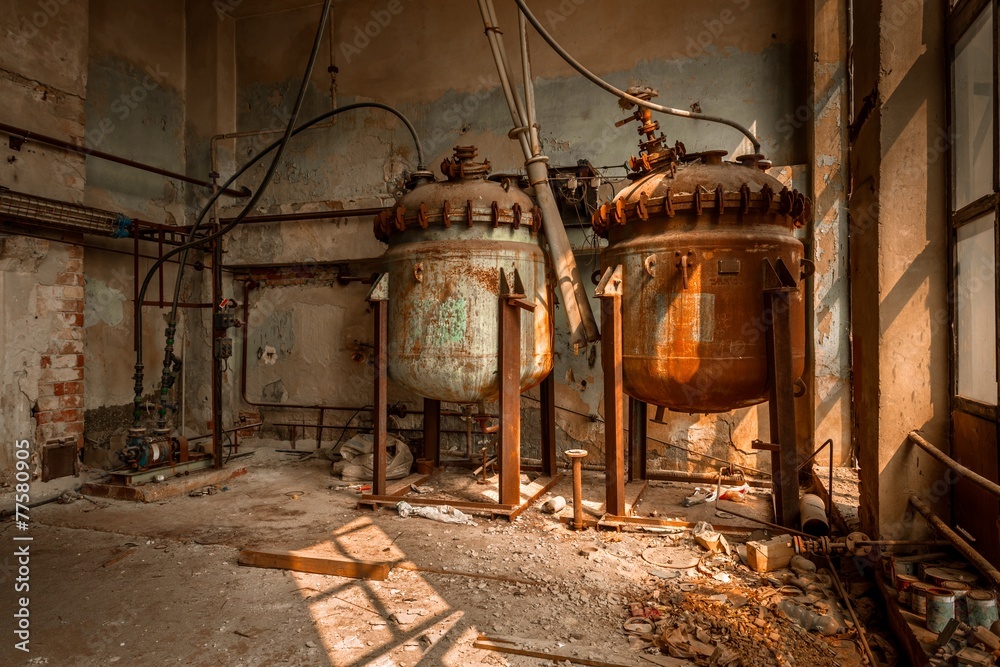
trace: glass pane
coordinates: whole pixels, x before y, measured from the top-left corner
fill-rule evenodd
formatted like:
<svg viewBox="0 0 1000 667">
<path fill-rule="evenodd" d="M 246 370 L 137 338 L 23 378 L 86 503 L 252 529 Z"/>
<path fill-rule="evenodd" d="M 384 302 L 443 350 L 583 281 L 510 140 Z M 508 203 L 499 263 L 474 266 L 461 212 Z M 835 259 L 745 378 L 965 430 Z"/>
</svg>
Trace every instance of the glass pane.
<svg viewBox="0 0 1000 667">
<path fill-rule="evenodd" d="M 957 281 L 958 395 L 991 405 L 996 405 L 998 388 L 996 369 L 996 288 L 994 216 L 990 214 L 958 228 L 957 257 Z"/>
<path fill-rule="evenodd" d="M 957 210 L 985 195 L 993 192 L 993 154 L 994 150 L 993 83 L 992 5 L 989 5 L 956 45 L 954 67 L 955 98 L 954 103 L 954 129 L 955 135 L 954 158 L 954 205 Z"/>
</svg>

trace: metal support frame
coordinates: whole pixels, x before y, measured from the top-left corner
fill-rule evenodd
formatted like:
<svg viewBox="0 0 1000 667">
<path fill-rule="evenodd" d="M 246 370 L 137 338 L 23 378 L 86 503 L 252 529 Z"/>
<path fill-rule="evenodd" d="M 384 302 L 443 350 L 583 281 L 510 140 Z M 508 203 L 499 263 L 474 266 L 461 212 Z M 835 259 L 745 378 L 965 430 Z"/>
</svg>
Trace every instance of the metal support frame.
<svg viewBox="0 0 1000 667">
<path fill-rule="evenodd" d="M 647 443 L 648 421 L 648 404 L 643 401 L 629 397 L 629 404 L 628 467 L 628 482 L 647 480 Z"/>
<path fill-rule="evenodd" d="M 790 295 L 797 290 L 797 282 L 781 259 L 774 263 L 764 260 L 764 316 L 766 345 L 768 362 L 769 419 L 772 444 L 780 446 L 771 452 L 774 515 L 776 524 L 791 528 L 798 526 L 799 512 L 799 474 L 794 396 L 790 315 Z"/>
<path fill-rule="evenodd" d="M 523 503 L 520 478 L 520 397 L 521 311 L 533 312 L 537 305 L 527 300 L 521 278 L 516 270 L 509 276 L 501 269 L 499 273 L 499 307 L 498 374 L 500 385 L 500 438 L 497 455 L 499 482 L 497 503 L 452 500 L 441 498 L 415 498 L 407 501 L 420 506 L 448 505 L 493 516 L 504 516 L 512 520 L 561 480 L 561 475 L 545 473 L 525 490 L 528 497 Z M 374 474 L 371 494 L 362 495 L 357 507 L 376 507 L 396 504 L 401 497 L 386 494 L 387 346 L 388 276 L 382 273 L 375 281 L 367 297 L 375 317 L 375 378 L 373 424 L 374 442 Z M 430 447 L 437 465 L 440 461 L 440 401 L 424 399 L 424 439 L 426 456 Z M 551 440 L 543 434 L 543 446 L 552 450 L 551 466 L 554 472 L 554 385 L 549 391 L 552 397 L 549 411 L 552 415 Z M 543 390 L 543 405 L 547 402 Z"/>
<path fill-rule="evenodd" d="M 366 297 L 371 306 L 374 323 L 374 392 L 373 402 L 374 408 L 372 415 L 373 425 L 373 472 L 372 495 L 382 495 L 386 494 L 387 430 L 388 407 L 387 388 L 387 369 L 388 275 L 382 274 L 374 283 Z"/>
<path fill-rule="evenodd" d="M 541 467 L 543 475 L 551 476 L 557 473 L 557 465 L 556 424 L 555 377 L 553 371 L 543 380 L 540 386 L 541 410 Z"/>
<path fill-rule="evenodd" d="M 596 294 L 602 301 L 602 357 L 605 397 L 606 513 L 615 517 L 626 516 L 625 481 L 625 463 L 623 429 L 623 397 L 622 344 L 621 313 L 622 301 L 622 268 L 620 265 L 606 270 L 596 289 Z"/>
<path fill-rule="evenodd" d="M 441 459 L 440 435 L 441 431 L 441 401 L 432 399 L 424 398 L 423 403 L 423 457 L 432 460 L 435 468 L 440 467 Z"/>
</svg>

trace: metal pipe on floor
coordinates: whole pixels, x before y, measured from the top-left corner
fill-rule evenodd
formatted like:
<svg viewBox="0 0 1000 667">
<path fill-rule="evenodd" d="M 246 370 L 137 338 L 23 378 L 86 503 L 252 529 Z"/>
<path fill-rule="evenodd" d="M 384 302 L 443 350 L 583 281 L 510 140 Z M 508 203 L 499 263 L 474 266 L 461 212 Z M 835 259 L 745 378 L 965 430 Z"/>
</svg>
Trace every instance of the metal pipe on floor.
<svg viewBox="0 0 1000 667">
<path fill-rule="evenodd" d="M 911 495 L 908 502 L 925 518 L 934 530 L 944 537 L 985 576 L 989 579 L 993 586 L 1000 586 L 1000 571 L 988 561 L 965 540 L 953 530 L 939 517 L 934 513 L 928 505 L 915 495 Z"/>
<path fill-rule="evenodd" d="M 938 461 L 959 475 L 1000 499 L 1000 486 L 979 474 L 964 466 L 950 457 L 924 438 L 916 431 L 911 431 L 908 435 L 909 440 L 925 451 Z"/>
<path fill-rule="evenodd" d="M 582 488 L 582 459 L 586 457 L 588 453 L 586 450 L 578 449 L 566 450 L 565 455 L 571 460 L 573 471 L 573 526 L 574 530 L 582 530 L 584 526 L 583 511 Z"/>
<path fill-rule="evenodd" d="M 0 132 L 19 138 L 23 141 L 32 141 L 76 153 L 101 159 L 169 178 L 211 189 L 215 187 L 211 181 L 198 179 L 162 168 L 107 153 L 67 141 L 34 132 L 4 123 L 0 123 Z M 222 192 L 233 197 L 247 197 L 252 193 L 247 187 L 236 189 L 229 188 Z"/>
</svg>

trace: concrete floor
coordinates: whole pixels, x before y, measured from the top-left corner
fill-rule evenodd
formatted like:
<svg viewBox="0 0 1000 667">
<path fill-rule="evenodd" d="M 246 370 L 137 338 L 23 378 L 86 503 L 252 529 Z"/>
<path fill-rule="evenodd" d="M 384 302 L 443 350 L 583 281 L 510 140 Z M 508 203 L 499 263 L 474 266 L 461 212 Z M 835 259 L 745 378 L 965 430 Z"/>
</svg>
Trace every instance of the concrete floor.
<svg viewBox="0 0 1000 667">
<path fill-rule="evenodd" d="M 477 519 L 478 526 L 440 524 L 419 518 L 401 519 L 393 510 L 355 510 L 356 495 L 329 474 L 329 463 L 261 450 L 242 462 L 250 471 L 213 495 L 182 496 L 149 505 L 102 500 L 47 505 L 31 511 L 31 655 L 3 650 L 2 665 L 50 664 L 83 666 L 176 664 L 193 665 L 440 666 L 548 664 L 542 660 L 475 649 L 472 645 L 479 633 L 561 641 L 571 646 L 595 647 L 643 662 L 620 629 L 628 602 L 649 599 L 650 591 L 665 584 L 641 557 L 645 549 L 675 542 L 697 554 L 689 538 L 648 533 L 575 533 L 533 508 L 513 523 Z M 453 576 L 393 568 L 387 581 L 378 582 L 237 566 L 240 548 L 298 549 L 310 547 L 370 560 L 407 561 L 420 567 L 463 572 Z M 682 511 L 675 504 L 692 486 L 657 484 L 640 506 L 643 512 L 675 517 Z M 587 504 L 596 511 L 603 492 L 603 475 L 586 475 Z M 0 540 L 10 540 L 17 529 L 9 522 L 0 525 Z M 743 511 L 767 511 L 763 496 L 744 506 Z M 429 481 L 430 485 L 465 479 L 457 473 Z M 552 492 L 570 497 L 568 477 Z M 584 546 L 597 546 L 597 556 L 581 555 Z M 694 510 L 711 518 L 714 510 L 704 505 Z M 12 595 L 3 595 L 2 605 L 12 603 Z M 478 576 L 511 578 L 505 582 Z"/>
</svg>

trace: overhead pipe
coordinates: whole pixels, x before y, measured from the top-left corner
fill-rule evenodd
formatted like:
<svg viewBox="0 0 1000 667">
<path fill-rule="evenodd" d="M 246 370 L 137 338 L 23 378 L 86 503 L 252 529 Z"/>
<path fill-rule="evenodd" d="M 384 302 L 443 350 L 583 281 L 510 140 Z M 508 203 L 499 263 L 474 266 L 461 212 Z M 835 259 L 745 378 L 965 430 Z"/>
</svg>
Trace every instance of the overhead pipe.
<svg viewBox="0 0 1000 667">
<path fill-rule="evenodd" d="M 989 493 L 1000 499 L 1000 486 L 979 474 L 964 466 L 950 457 L 924 438 L 916 431 L 911 431 L 908 435 L 909 440 L 918 446 L 944 465 L 962 477 L 975 484 Z"/>
<path fill-rule="evenodd" d="M 0 131 L 11 136 L 12 141 L 16 142 L 15 136 L 23 142 L 32 141 L 76 153 L 101 159 L 162 176 L 206 188 L 211 190 L 216 186 L 210 181 L 198 179 L 165 169 L 118 156 L 60 139 L 34 132 L 4 123 L 0 123 Z M 252 192 L 244 186 L 238 189 L 230 188 L 221 191 L 225 194 L 234 197 L 248 197 Z"/>
<path fill-rule="evenodd" d="M 492 0 L 478 0 L 487 36 L 511 116 L 515 126 L 509 135 L 520 144 L 524 157 L 529 184 L 534 189 L 535 197 L 542 212 L 542 221 L 557 279 L 557 284 L 567 316 L 574 345 L 579 346 L 599 339 L 600 334 L 572 252 L 570 243 L 548 180 L 547 157 L 532 148 L 538 146 L 537 129 L 530 124 L 528 113 L 511 83 L 512 74 L 498 26 Z"/>
<path fill-rule="evenodd" d="M 521 12 L 539 34 L 559 56 L 586 78 L 601 88 L 621 99 L 625 99 L 635 105 L 669 115 L 722 124 L 732 127 L 742 133 L 751 143 L 756 153 L 761 153 L 761 145 L 757 136 L 747 128 L 740 124 L 724 117 L 694 112 L 660 105 L 638 98 L 616 87 L 600 78 L 572 57 L 544 28 L 528 7 L 525 0 L 515 0 Z"/>
<path fill-rule="evenodd" d="M 915 495 L 911 495 L 908 502 L 925 518 L 934 530 L 944 537 L 990 581 L 994 587 L 1000 587 L 1000 571 L 987 560 L 965 540 L 947 525 L 941 518 L 934 514 L 930 507 Z"/>
</svg>

